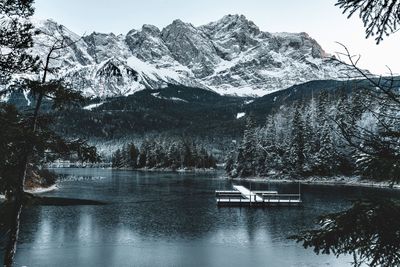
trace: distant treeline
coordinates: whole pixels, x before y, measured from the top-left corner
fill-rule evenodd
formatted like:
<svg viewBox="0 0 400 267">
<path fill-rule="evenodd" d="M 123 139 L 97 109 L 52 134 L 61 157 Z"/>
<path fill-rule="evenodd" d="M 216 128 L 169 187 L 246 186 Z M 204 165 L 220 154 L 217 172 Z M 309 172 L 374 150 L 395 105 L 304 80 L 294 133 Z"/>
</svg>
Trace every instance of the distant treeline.
<svg viewBox="0 0 400 267">
<path fill-rule="evenodd" d="M 216 160 L 211 154 L 207 152 L 205 148 L 197 145 L 191 140 L 183 138 L 157 138 L 153 139 L 148 139 L 143 142 L 139 148 L 134 144 L 132 143 L 125 145 L 121 148 L 116 150 L 112 157 L 112 168 L 137 168 L 160 169 L 171 169 L 173 170 L 189 168 L 216 168 Z"/>
</svg>

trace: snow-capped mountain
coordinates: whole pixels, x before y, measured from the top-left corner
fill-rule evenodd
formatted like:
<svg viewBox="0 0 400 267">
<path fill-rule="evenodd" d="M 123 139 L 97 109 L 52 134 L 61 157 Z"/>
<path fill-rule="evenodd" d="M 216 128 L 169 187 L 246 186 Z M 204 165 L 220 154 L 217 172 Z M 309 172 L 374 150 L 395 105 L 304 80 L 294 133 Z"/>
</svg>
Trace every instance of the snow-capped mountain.
<svg viewBox="0 0 400 267">
<path fill-rule="evenodd" d="M 52 61 L 52 67 L 58 70 L 55 75 L 65 78 L 76 88 L 83 91 L 87 96 L 105 97 L 127 95 L 146 88 L 159 89 L 170 83 L 210 89 L 222 94 L 251 95 L 261 96 L 297 84 L 312 80 L 339 78 L 341 67 L 334 63 L 317 42 L 305 33 L 270 33 L 261 31 L 257 26 L 242 15 L 228 15 L 217 21 L 199 27 L 177 20 L 161 30 L 151 25 L 143 25 L 142 29 L 129 31 L 126 35 L 95 33 L 81 37 L 51 20 L 35 22 L 36 27 L 41 33 L 35 37 L 35 46 L 32 53 L 45 57 L 55 37 L 61 37 L 70 42 L 71 46 L 61 51 L 57 51 L 57 59 Z"/>
</svg>

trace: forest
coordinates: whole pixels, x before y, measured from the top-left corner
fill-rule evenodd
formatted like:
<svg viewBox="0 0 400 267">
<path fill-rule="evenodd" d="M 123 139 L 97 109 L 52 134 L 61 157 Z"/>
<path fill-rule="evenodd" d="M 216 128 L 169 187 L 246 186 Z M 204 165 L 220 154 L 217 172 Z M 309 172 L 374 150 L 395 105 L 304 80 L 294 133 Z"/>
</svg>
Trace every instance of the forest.
<svg viewBox="0 0 400 267">
<path fill-rule="evenodd" d="M 233 177 L 265 176 L 282 177 L 334 176 L 339 175 L 347 176 L 356 175 L 366 178 L 378 180 L 399 179 L 400 167 L 396 162 L 400 146 L 397 136 L 388 134 L 388 131 L 394 133 L 399 130 L 399 126 L 396 106 L 386 98 L 385 102 L 381 101 L 384 96 L 380 92 L 363 89 L 358 89 L 351 92 L 340 90 L 333 92 L 323 91 L 309 100 L 297 101 L 289 105 L 284 105 L 274 111 L 268 116 L 264 125 L 257 127 L 252 118 L 248 117 L 242 140 L 235 150 L 231 152 L 226 164 L 226 171 Z"/>
<path fill-rule="evenodd" d="M 168 169 L 172 170 L 195 169 L 207 169 L 216 168 L 216 160 L 212 155 L 207 152 L 205 148 L 197 145 L 189 139 L 181 138 L 159 138 L 155 139 L 146 139 L 141 145 L 139 149 L 132 143 L 125 145 L 120 149 L 116 150 L 112 157 L 112 167 L 115 168 L 151 169 Z"/>
</svg>

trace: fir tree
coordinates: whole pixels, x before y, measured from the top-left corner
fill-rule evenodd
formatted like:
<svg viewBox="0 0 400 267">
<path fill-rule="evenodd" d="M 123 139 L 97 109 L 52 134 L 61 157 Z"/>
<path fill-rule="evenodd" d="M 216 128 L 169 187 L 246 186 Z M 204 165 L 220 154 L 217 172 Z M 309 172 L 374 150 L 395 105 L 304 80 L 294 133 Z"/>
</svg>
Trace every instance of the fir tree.
<svg viewBox="0 0 400 267">
<path fill-rule="evenodd" d="M 227 160 L 225 162 L 225 169 L 226 173 L 232 177 L 236 177 L 237 176 L 235 162 L 236 164 L 236 158 L 235 153 L 236 155 L 235 151 L 231 151 L 227 157 Z"/>
<path fill-rule="evenodd" d="M 256 158 L 256 150 L 257 144 L 255 134 L 255 124 L 252 118 L 248 116 L 247 120 L 243 138 L 240 146 L 238 152 L 237 163 L 238 161 L 237 168 L 237 172 L 239 176 L 244 177 L 251 176 L 255 176 Z"/>
<path fill-rule="evenodd" d="M 328 176 L 333 175 L 336 170 L 337 166 L 337 160 L 336 153 L 333 142 L 331 134 L 331 130 L 329 125 L 326 121 L 321 130 L 320 148 L 317 155 L 316 159 L 316 163 L 317 169 L 319 174 Z"/>
<path fill-rule="evenodd" d="M 112 160 L 112 167 L 115 168 L 121 168 L 123 165 L 123 157 L 120 149 L 117 149 L 113 155 Z"/>
<path fill-rule="evenodd" d="M 299 106 L 297 106 L 295 112 L 293 119 L 292 126 L 292 138 L 290 154 L 290 161 L 292 165 L 293 171 L 297 174 L 301 175 L 303 173 L 303 169 L 305 161 L 305 157 L 304 153 L 305 148 L 304 127 L 304 123 L 301 115 Z"/>
<path fill-rule="evenodd" d="M 321 146 L 320 140 L 316 140 L 317 138 L 316 134 L 317 135 L 319 130 L 315 131 L 313 127 L 313 121 L 315 121 L 315 117 L 312 117 L 313 113 L 309 110 L 312 107 L 308 107 L 308 109 L 304 111 L 305 116 L 303 120 L 304 122 L 304 131 L 303 129 L 304 135 L 304 158 L 305 156 L 304 169 L 305 173 L 312 173 L 315 167 L 316 163 L 316 153 L 317 153 L 316 149 Z"/>
<path fill-rule="evenodd" d="M 134 168 L 138 167 L 137 166 L 137 162 L 139 154 L 139 152 L 135 145 L 132 143 L 131 142 L 128 146 L 129 150 L 129 167 Z"/>
<path fill-rule="evenodd" d="M 363 95 L 366 96 L 366 91 L 360 89 L 358 90 L 353 90 L 351 97 L 350 108 L 352 123 L 354 123 L 359 120 L 360 120 L 362 115 L 365 110 L 364 103 L 365 103 L 367 99 L 363 97 Z"/>
<path fill-rule="evenodd" d="M 0 3 L 0 14 L 2 21 L 0 28 L 0 46 L 2 49 L 0 55 L 0 84 L 7 85 L 12 77 L 13 74 L 22 74 L 35 72 L 38 69 L 39 57 L 34 57 L 27 52 L 27 49 L 33 47 L 33 42 L 32 35 L 34 32 L 32 24 L 28 20 L 33 14 L 34 10 L 33 5 L 33 0 L 5 0 Z"/>
</svg>

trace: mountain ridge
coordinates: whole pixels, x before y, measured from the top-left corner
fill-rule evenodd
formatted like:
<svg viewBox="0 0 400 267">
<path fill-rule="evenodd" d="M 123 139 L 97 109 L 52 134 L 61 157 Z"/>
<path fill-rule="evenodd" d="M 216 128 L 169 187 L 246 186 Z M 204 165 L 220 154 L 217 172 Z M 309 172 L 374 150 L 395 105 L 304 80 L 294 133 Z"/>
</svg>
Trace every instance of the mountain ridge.
<svg viewBox="0 0 400 267">
<path fill-rule="evenodd" d="M 173 84 L 210 89 L 221 94 L 244 96 L 260 96 L 287 88 L 293 85 L 313 80 L 332 79 L 339 79 L 341 69 L 312 37 L 305 33 L 271 33 L 262 31 L 253 22 L 242 15 L 228 15 L 219 20 L 197 27 L 178 19 L 162 29 L 145 23 L 140 30 L 133 29 L 126 34 L 100 33 L 95 32 L 82 37 L 76 34 L 52 20 L 36 21 L 34 25 L 42 33 L 34 37 L 36 43 L 31 53 L 44 57 L 47 47 L 50 43 L 49 36 L 74 40 L 73 45 L 64 51 L 59 60 L 51 65 L 61 70 L 55 77 L 63 78 L 87 96 L 96 97 L 108 97 L 128 95 L 144 89 L 158 89 Z"/>
</svg>

